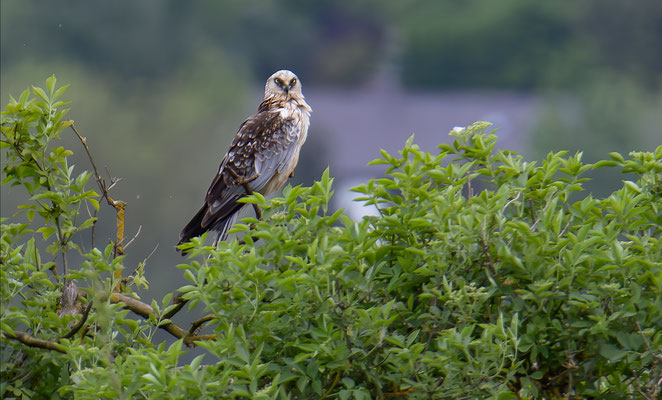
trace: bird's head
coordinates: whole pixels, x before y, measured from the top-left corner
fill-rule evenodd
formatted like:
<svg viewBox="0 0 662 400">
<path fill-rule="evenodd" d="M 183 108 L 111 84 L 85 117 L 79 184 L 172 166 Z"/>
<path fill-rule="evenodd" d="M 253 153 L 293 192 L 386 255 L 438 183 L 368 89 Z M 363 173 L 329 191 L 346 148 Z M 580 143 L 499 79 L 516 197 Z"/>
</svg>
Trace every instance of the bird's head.
<svg viewBox="0 0 662 400">
<path fill-rule="evenodd" d="M 297 76 L 292 72 L 288 70 L 280 70 L 270 76 L 265 85 L 265 98 L 271 98 L 288 100 L 293 99 L 299 99 L 303 98 L 301 84 Z"/>
</svg>

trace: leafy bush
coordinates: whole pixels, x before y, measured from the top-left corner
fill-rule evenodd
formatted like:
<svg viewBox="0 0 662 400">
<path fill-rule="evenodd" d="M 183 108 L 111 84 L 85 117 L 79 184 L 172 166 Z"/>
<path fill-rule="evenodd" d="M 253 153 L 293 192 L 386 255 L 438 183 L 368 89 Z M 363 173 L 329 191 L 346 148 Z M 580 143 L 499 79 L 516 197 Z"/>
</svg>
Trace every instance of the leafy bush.
<svg viewBox="0 0 662 400">
<path fill-rule="evenodd" d="M 33 198 L 20 208 L 29 215 L 29 224 L 3 218 L 2 249 L 2 384 L 2 396 L 100 398 L 412 398 L 655 398 L 662 378 L 662 212 L 662 145 L 652 153 L 633 152 L 626 158 L 616 153 L 594 165 L 581 163 L 581 154 L 550 153 L 542 162 L 526 162 L 513 152 L 493 151 L 497 138 L 483 122 L 453 133 L 454 144 L 440 144 L 438 154 L 423 152 L 409 139 L 397 156 L 383 152 L 373 163 L 386 165 L 385 176 L 354 188 L 360 199 L 377 208 L 378 215 L 355 221 L 329 207 L 333 181 L 328 170 L 312 187 L 287 187 L 281 196 L 266 201 L 259 193 L 245 199 L 263 209 L 263 219 L 246 218 L 233 229 L 242 236 L 213 248 L 204 245 L 204 238 L 192 240 L 188 262 L 178 266 L 190 284 L 150 306 L 135 299 L 134 285 L 147 283 L 139 273 L 122 279 L 122 244 L 119 240 L 103 249 L 84 250 L 71 242 L 75 234 L 88 233 L 95 220 L 82 205 L 96 209 L 102 196 L 112 203 L 101 180 L 101 195 L 84 188 L 90 172 L 75 176 L 66 161 L 70 153 L 53 145 L 65 123 L 54 99 L 61 93 L 51 78 L 48 93 L 35 88 L 36 100 L 26 92 L 3 111 L 2 144 L 6 159 L 3 184 L 22 184 Z M 582 195 L 582 174 L 591 169 L 615 167 L 638 176 L 606 198 Z M 184 331 L 170 319 L 186 304 L 191 308 L 201 304 L 208 314 Z M 208 352 L 181 366 L 183 344 L 203 346 Z M 80 254 L 82 260 L 59 277 L 47 272 L 63 266 L 68 250 Z M 169 345 L 153 343 L 153 333 L 160 327 L 180 339 Z M 42 263 L 38 237 L 44 240 L 55 262 Z M 68 284 L 79 287 L 74 302 L 67 300 Z M 214 333 L 200 335 L 203 324 Z M 73 304 L 65 314 L 62 305 Z"/>
</svg>

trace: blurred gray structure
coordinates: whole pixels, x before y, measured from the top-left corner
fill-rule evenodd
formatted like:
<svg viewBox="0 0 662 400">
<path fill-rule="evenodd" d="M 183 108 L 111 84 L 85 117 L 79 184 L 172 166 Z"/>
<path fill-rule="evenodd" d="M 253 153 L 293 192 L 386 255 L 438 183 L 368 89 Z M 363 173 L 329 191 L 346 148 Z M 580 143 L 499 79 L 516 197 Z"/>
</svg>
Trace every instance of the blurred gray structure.
<svg viewBox="0 0 662 400">
<path fill-rule="evenodd" d="M 467 126 L 478 120 L 493 122 L 499 136 L 498 147 L 522 152 L 526 147 L 526 136 L 536 120 L 537 99 L 532 95 L 509 92 L 418 92 L 406 91 L 397 84 L 397 80 L 383 77 L 357 90 L 322 88 L 306 88 L 304 94 L 314 110 L 311 121 L 311 143 L 303 148 L 304 153 L 325 153 L 325 159 L 329 160 L 331 175 L 335 177 L 336 194 L 334 206 L 345 208 L 351 217 L 359 217 L 370 210 L 360 210 L 360 205 L 351 202 L 357 195 L 348 189 L 369 179 L 383 174 L 384 166 L 367 166 L 368 162 L 380 156 L 379 148 L 394 154 L 401 149 L 409 136 L 415 135 L 414 142 L 424 150 L 435 153 L 438 144 L 451 141 L 448 132 L 457 126 Z"/>
</svg>

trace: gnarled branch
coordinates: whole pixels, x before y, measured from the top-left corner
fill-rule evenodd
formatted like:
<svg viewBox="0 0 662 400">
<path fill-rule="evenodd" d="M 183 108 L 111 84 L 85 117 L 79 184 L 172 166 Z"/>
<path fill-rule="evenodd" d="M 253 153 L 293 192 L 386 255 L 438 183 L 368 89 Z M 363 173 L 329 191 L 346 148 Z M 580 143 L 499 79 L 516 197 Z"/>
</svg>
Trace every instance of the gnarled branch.
<svg viewBox="0 0 662 400">
<path fill-rule="evenodd" d="M 127 308 L 136 314 L 146 319 L 152 316 L 159 319 L 159 317 L 151 306 L 133 298 L 115 292 L 111 294 L 110 301 L 113 303 L 122 303 Z M 169 322 L 159 325 L 159 328 L 163 329 L 178 339 L 183 339 L 185 344 L 190 347 L 194 347 L 196 341 L 213 340 L 217 337 L 213 334 L 201 335 L 193 335 L 172 322 Z M 177 303 L 177 311 L 188 301 L 178 296 L 175 300 L 180 299 L 182 301 Z M 177 312 L 172 312 L 170 312 L 161 316 L 161 319 L 168 319 Z"/>
</svg>

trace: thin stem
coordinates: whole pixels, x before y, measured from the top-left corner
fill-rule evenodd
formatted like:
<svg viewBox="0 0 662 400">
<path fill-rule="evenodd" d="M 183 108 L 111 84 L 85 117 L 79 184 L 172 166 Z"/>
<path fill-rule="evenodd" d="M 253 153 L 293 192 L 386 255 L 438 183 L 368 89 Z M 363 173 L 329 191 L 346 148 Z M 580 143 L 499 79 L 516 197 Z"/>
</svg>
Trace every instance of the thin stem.
<svg viewBox="0 0 662 400">
<path fill-rule="evenodd" d="M 190 336 L 191 335 L 202 325 L 207 322 L 212 320 L 216 317 L 213 315 L 207 315 L 193 322 L 188 332 Z"/>
</svg>

